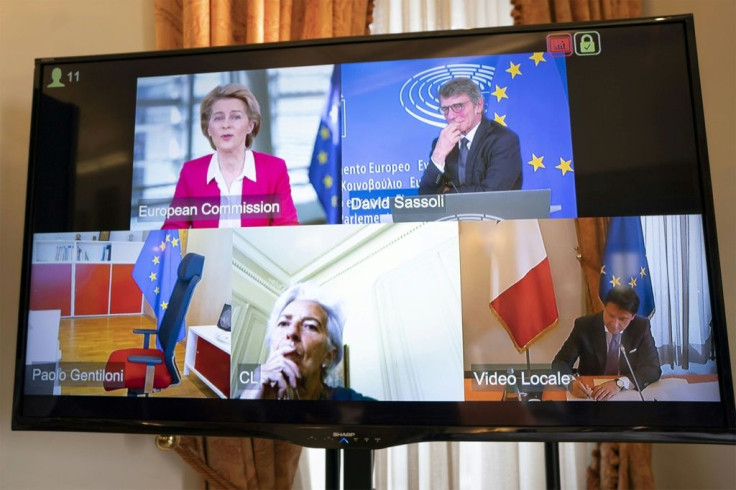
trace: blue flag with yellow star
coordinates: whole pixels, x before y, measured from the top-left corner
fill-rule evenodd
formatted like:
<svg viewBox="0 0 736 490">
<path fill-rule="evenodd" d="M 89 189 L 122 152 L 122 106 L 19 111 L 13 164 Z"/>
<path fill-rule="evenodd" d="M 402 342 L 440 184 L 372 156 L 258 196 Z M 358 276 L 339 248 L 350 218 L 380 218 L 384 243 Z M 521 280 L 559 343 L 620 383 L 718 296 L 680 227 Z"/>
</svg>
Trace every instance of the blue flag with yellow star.
<svg viewBox="0 0 736 490">
<path fill-rule="evenodd" d="M 507 127 L 519 136 L 523 180 L 521 190 L 549 189 L 551 196 L 550 218 L 577 218 L 576 191 L 566 64 L 565 57 L 552 57 L 547 52 L 512 54 L 354 63 L 341 65 L 342 125 L 342 218 L 345 223 L 379 222 L 391 209 L 383 204 L 398 195 L 416 195 L 423 175 L 429 165 L 433 142 L 448 123 L 440 108 L 439 92 L 443 84 L 455 78 L 469 78 L 477 85 L 484 99 L 487 118 Z"/>
<path fill-rule="evenodd" d="M 334 67 L 330 89 L 325 108 L 322 114 L 309 170 L 309 178 L 326 213 L 326 221 L 331 224 L 340 223 L 341 219 L 341 199 L 340 195 L 341 179 L 341 139 L 339 115 L 340 111 L 340 76 L 339 67 Z"/>
<path fill-rule="evenodd" d="M 602 259 L 602 264 L 599 291 L 599 295 L 602 301 L 610 289 L 615 286 L 622 285 L 631 287 L 637 292 L 640 299 L 639 315 L 651 317 L 655 310 L 655 305 L 651 278 L 646 253 L 640 217 L 636 216 L 629 217 L 612 217 L 609 222 L 604 253 Z"/>
<path fill-rule="evenodd" d="M 149 232 L 148 236 L 133 268 L 132 276 L 146 300 L 152 308 L 157 319 L 157 329 L 160 326 L 172 292 L 177 279 L 177 273 L 181 258 L 181 251 L 179 230 L 154 230 Z M 185 334 L 184 321 L 182 321 L 177 336 L 177 342 L 182 340 Z M 161 348 L 157 338 L 157 345 L 160 350 Z"/>
<path fill-rule="evenodd" d="M 566 71 L 566 61 L 564 57 L 555 57 L 545 52 L 500 55 L 496 58 L 494 78 L 489 88 L 487 117 L 509 127 L 519 136 L 522 161 L 523 189 L 551 189 L 551 218 L 569 218 L 577 216 L 575 177 Z"/>
</svg>

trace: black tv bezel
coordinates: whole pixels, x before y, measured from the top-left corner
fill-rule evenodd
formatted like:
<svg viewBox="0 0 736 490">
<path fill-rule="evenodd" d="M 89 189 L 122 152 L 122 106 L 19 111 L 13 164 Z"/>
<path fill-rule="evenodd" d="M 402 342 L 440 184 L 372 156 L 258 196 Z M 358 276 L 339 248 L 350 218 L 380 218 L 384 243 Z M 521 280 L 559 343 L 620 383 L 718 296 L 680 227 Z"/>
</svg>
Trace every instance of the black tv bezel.
<svg viewBox="0 0 736 490">
<path fill-rule="evenodd" d="M 348 447 L 340 440 L 352 433 L 352 447 L 376 448 L 430 440 L 600 441 L 700 442 L 736 444 L 736 418 L 717 242 L 714 209 L 692 14 L 642 19 L 555 24 L 384 35 L 155 52 L 36 59 L 35 69 L 21 283 L 12 423 L 13 430 L 35 430 L 245 436 L 285 439 L 305 446 L 322 447 Z M 381 47 L 388 43 L 439 43 L 443 40 L 500 34 L 531 33 L 646 25 L 656 23 L 670 23 L 682 25 L 689 71 L 700 181 L 701 201 L 712 300 L 714 330 L 721 402 L 620 402 L 613 404 L 572 404 L 565 402 L 526 403 L 510 402 L 350 402 L 294 401 L 290 402 L 175 398 L 132 399 L 116 397 L 23 395 L 23 391 L 33 229 L 35 166 L 38 141 L 37 133 L 44 68 L 54 64 L 141 60 L 163 60 L 184 56 L 209 57 L 220 54 L 249 54 L 264 57 L 277 50 L 287 60 L 267 67 L 301 65 L 300 52 L 310 52 L 309 65 L 351 62 L 349 51 L 360 48 L 360 54 L 372 53 L 371 61 L 397 59 L 396 53 Z M 462 426 L 456 422 L 469 415 L 474 423 Z M 455 424 L 439 416 L 453 412 Z M 212 71 L 204 61 L 199 72 Z M 688 413 L 698 412 L 697 424 Z M 488 403 L 494 406 L 489 421 Z M 604 424 L 602 420 L 614 420 L 615 424 Z M 421 57 L 429 57 L 426 46 Z M 452 56 L 453 52 L 443 52 L 441 56 Z"/>
</svg>

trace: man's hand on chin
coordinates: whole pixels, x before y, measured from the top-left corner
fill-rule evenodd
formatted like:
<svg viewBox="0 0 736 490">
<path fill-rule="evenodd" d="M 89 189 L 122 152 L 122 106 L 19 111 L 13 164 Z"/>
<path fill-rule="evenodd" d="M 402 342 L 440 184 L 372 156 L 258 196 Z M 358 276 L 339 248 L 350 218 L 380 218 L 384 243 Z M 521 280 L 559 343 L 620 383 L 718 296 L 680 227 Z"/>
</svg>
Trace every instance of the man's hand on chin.
<svg viewBox="0 0 736 490">
<path fill-rule="evenodd" d="M 592 389 L 592 398 L 597 401 L 604 401 L 610 399 L 614 395 L 620 392 L 621 388 L 617 384 L 615 378 L 614 380 L 610 380 L 597 386 Z"/>
<path fill-rule="evenodd" d="M 449 123 L 446 127 L 442 129 L 433 153 L 431 157 L 433 161 L 440 165 L 444 168 L 445 160 L 447 156 L 456 146 L 462 135 L 457 124 L 455 123 Z"/>
</svg>

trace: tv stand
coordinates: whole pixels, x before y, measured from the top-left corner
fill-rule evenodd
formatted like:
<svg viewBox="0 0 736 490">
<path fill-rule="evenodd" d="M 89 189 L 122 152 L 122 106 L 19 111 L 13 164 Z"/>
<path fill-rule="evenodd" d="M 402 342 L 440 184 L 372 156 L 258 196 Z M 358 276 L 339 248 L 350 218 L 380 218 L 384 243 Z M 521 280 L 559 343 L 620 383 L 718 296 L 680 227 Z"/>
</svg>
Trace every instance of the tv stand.
<svg viewBox="0 0 736 490">
<path fill-rule="evenodd" d="M 557 442 L 544 442 L 545 448 L 545 464 L 546 484 L 546 488 L 550 490 L 557 490 L 561 489 L 561 477 L 559 459 L 559 446 Z"/>
<path fill-rule="evenodd" d="M 373 449 L 337 449 L 325 449 L 326 462 L 325 485 L 326 490 L 340 490 L 340 465 L 341 455 L 345 458 L 342 474 L 343 490 L 373 490 Z M 561 490 L 561 478 L 559 460 L 559 447 L 557 442 L 545 442 L 545 462 L 546 488 L 550 490 Z"/>
<path fill-rule="evenodd" d="M 345 456 L 342 471 L 343 490 L 373 490 L 373 450 L 369 449 L 326 449 L 326 465 L 325 488 L 328 490 L 338 490 L 341 488 L 340 481 L 340 465 L 341 456 Z"/>
</svg>

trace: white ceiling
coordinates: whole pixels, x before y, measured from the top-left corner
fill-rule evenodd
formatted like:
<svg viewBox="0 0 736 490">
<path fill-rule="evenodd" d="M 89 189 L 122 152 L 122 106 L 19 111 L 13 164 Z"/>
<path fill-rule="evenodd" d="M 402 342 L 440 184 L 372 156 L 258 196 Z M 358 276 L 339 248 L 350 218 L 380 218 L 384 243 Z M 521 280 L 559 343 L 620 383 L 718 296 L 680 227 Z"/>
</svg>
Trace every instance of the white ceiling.
<svg viewBox="0 0 736 490">
<path fill-rule="evenodd" d="M 236 229 L 233 244 L 234 248 L 280 279 L 295 278 L 322 261 L 329 255 L 333 260 L 374 236 L 378 230 L 374 227 L 369 229 L 364 225 L 313 225 L 309 226 L 253 228 Z"/>
</svg>

